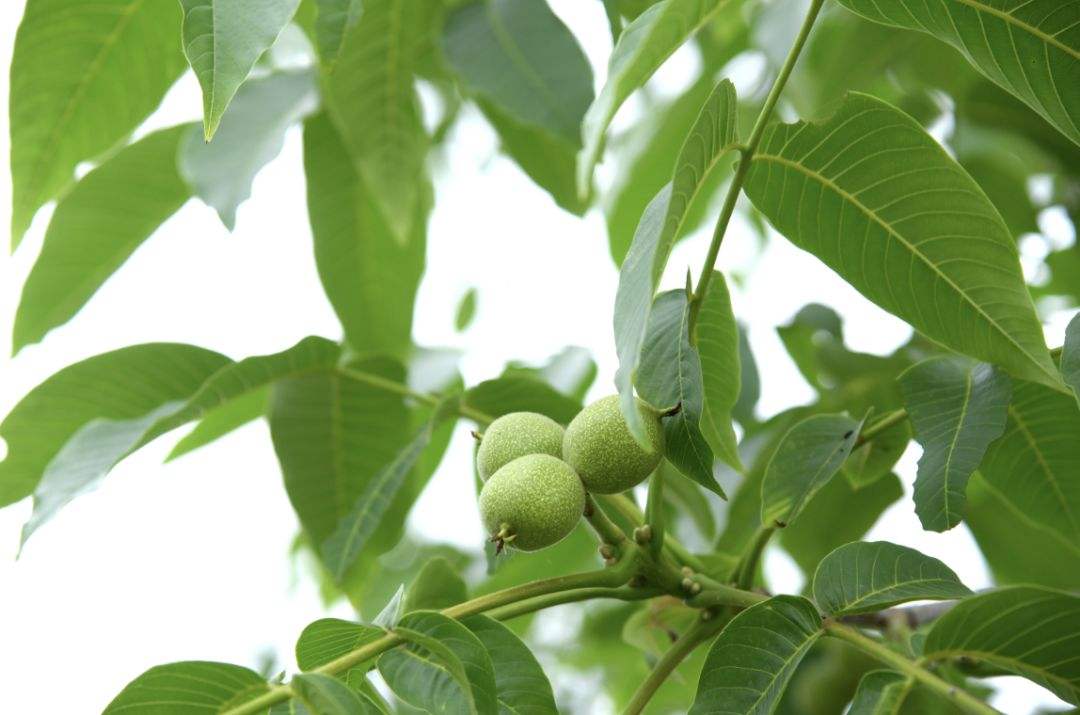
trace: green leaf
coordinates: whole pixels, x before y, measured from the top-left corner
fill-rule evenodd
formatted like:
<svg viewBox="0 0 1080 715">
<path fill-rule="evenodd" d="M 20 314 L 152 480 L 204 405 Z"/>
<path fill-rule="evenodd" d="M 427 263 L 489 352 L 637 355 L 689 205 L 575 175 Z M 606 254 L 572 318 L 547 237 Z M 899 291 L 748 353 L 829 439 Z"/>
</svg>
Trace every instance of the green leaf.
<svg viewBox="0 0 1080 715">
<path fill-rule="evenodd" d="M 304 136 L 304 163 L 307 180 L 308 209 L 313 233 L 316 262 L 323 287 L 345 331 L 347 341 L 358 351 L 402 353 L 410 345 L 414 299 L 424 267 L 426 241 L 426 208 L 418 209 L 413 231 L 406 245 L 400 244 L 378 209 L 375 197 L 352 163 L 341 137 L 325 115 L 318 115 L 306 121 Z M 387 272 L 386 266 L 394 266 L 394 272 Z"/>
<path fill-rule="evenodd" d="M 405 597 L 404 606 L 405 613 L 421 610 L 440 610 L 467 600 L 467 588 L 464 581 L 447 559 L 436 556 L 425 563 L 411 583 Z"/>
<path fill-rule="evenodd" d="M 990 446 L 980 466 L 980 471 L 986 482 L 1011 503 L 1014 511 L 1056 533 L 1067 543 L 1080 544 L 1080 440 L 1075 439 L 1080 432 L 1080 409 L 1076 400 L 1036 384 L 1014 381 L 1012 400 L 1008 408 L 1008 417 L 1004 434 Z"/>
<path fill-rule="evenodd" d="M 352 502 L 347 513 L 339 520 L 332 533 L 322 542 L 320 551 L 326 565 L 339 581 L 343 581 L 348 572 L 357 564 L 380 525 L 391 511 L 399 493 L 406 488 L 407 479 L 434 438 L 436 429 L 446 420 L 457 418 L 457 399 L 449 399 L 436 407 L 433 416 L 399 452 L 364 483 L 363 488 Z"/>
<path fill-rule="evenodd" d="M 404 586 L 402 583 L 397 589 L 392 596 L 372 621 L 374 625 L 387 629 L 393 628 L 398 622 L 404 614 L 404 597 L 405 593 Z"/>
<path fill-rule="evenodd" d="M 520 124 L 541 129 L 575 146 L 580 146 L 582 118 L 594 97 L 591 67 L 571 32 L 550 9 L 544 0 L 483 0 L 460 6 L 448 14 L 443 32 L 442 46 L 446 61 L 469 93 L 480 97 Z"/>
<path fill-rule="evenodd" d="M 793 596 L 778 596 L 757 604 L 741 612 L 730 621 L 710 648 L 700 677 L 691 715 L 721 712 L 737 714 L 770 713 L 774 711 L 796 667 L 821 634 L 821 620 L 814 605 L 804 598 Z M 753 672 L 753 678 L 748 678 L 748 672 Z"/>
<path fill-rule="evenodd" d="M 260 170 L 280 153 L 287 129 L 315 110 L 318 104 L 314 73 L 309 70 L 276 73 L 247 82 L 237 92 L 212 141 L 208 142 L 194 126 L 184 139 L 179 158 L 181 172 L 199 198 L 216 210 L 224 225 L 231 231 L 235 226 L 237 207 L 250 196 L 253 181 Z"/>
<path fill-rule="evenodd" d="M 644 445 L 647 439 L 634 399 L 633 390 L 649 325 L 653 298 L 675 239 L 681 232 L 688 207 L 710 171 L 737 140 L 735 109 L 737 102 L 733 85 L 726 80 L 719 83 L 703 108 L 680 152 L 672 183 L 661 190 L 645 209 L 629 252 L 621 267 L 614 312 L 616 350 L 619 360 L 616 383 L 621 398 L 621 408 L 631 432 Z M 679 4 L 680 0 L 667 0 L 646 13 L 656 14 L 655 10 Z M 625 43 L 630 29 L 622 36 Z"/>
<path fill-rule="evenodd" d="M 99 157 L 122 141 L 153 112 L 186 65 L 175 40 L 181 15 L 174 3 L 139 0 L 107 0 L 91 3 L 80 0 L 29 0 L 15 39 L 10 78 L 10 125 L 12 193 L 12 248 L 18 245 L 37 209 L 60 194 L 71 181 L 77 164 Z"/>
<path fill-rule="evenodd" d="M 922 656 L 932 660 L 966 656 L 1019 674 L 1045 687 L 1059 697 L 1075 705 L 1080 703 L 1080 671 L 1076 655 L 1080 650 L 1080 596 L 1044 588 L 1019 586 L 984 593 L 965 599 L 935 622 L 926 639 Z"/>
<path fill-rule="evenodd" d="M 298 666 L 303 671 L 311 671 L 383 636 L 385 632 L 380 629 L 362 624 L 334 618 L 316 620 L 303 629 L 297 641 L 295 651 Z"/>
<path fill-rule="evenodd" d="M 912 600 L 947 600 L 970 595 L 971 591 L 961 583 L 955 573 L 940 561 L 912 549 L 887 542 L 857 542 L 842 546 L 826 556 L 818 566 L 813 578 L 813 595 L 818 605 L 827 615 L 834 616 L 872 612 Z"/>
<path fill-rule="evenodd" d="M 546 383 L 534 378 L 521 374 L 506 376 L 482 382 L 468 390 L 463 400 L 468 406 L 494 417 L 512 412 L 525 411 L 539 412 L 564 425 L 568 423 L 581 409 L 580 402 L 557 391 Z"/>
<path fill-rule="evenodd" d="M 671 54 L 727 4 L 727 0 L 663 0 L 646 10 L 624 29 L 610 57 L 606 82 L 600 93 L 589 107 L 584 119 L 583 134 L 584 147 L 579 157 L 577 180 L 579 195 L 587 194 L 595 166 L 599 161 L 607 129 L 618 109 L 629 96 L 643 85 Z"/>
<path fill-rule="evenodd" d="M 907 677 L 894 671 L 876 670 L 865 674 L 860 681 L 847 715 L 898 715 L 910 687 L 907 683 Z"/>
<path fill-rule="evenodd" d="M 392 235 L 402 244 L 408 243 L 416 230 L 418 206 L 424 203 L 429 190 L 424 165 L 428 141 L 421 119 L 419 103 L 414 86 L 414 74 L 424 39 L 425 16 L 432 9 L 419 0 L 363 0 L 363 10 L 355 24 L 344 36 L 334 70 L 324 81 L 324 99 L 361 178 Z"/>
<path fill-rule="evenodd" d="M 260 3 L 256 13 L 247 5 L 229 0 L 179 0 L 184 12 L 182 28 L 184 52 L 201 86 L 203 97 L 204 135 L 207 141 L 213 137 L 229 104 L 261 55 L 270 48 L 295 13 L 300 0 L 267 0 Z"/>
<path fill-rule="evenodd" d="M 490 655 L 493 664 L 496 692 L 500 715 L 552 715 L 558 712 L 551 686 L 539 663 L 525 644 L 509 628 L 484 615 L 475 615 L 463 619 L 462 623 L 478 638 Z"/>
<path fill-rule="evenodd" d="M 486 715 L 498 712 L 495 677 L 491 658 L 481 641 L 461 623 L 439 613 L 422 611 L 405 615 L 393 630 L 411 645 L 385 652 L 378 660 L 379 671 L 395 694 L 407 703 L 433 713 L 469 712 Z"/>
<path fill-rule="evenodd" d="M 906 321 L 926 336 L 950 348 L 999 365 L 1018 376 L 1064 390 L 1052 362 L 1021 273 L 1016 246 L 1002 220 L 980 189 L 914 120 L 884 102 L 865 95 L 850 94 L 837 112 L 821 124 L 777 124 L 767 129 L 747 178 L 746 193 L 778 230 L 803 249 L 815 254 L 873 302 Z M 897 170 L 897 157 L 903 158 L 903 170 Z"/>
<path fill-rule="evenodd" d="M 853 487 L 848 479 L 833 478 L 809 501 L 796 522 L 780 532 L 780 543 L 809 578 L 823 557 L 842 545 L 860 539 L 874 526 L 888 507 L 900 500 L 904 493 L 900 480 L 895 474 L 888 474 L 860 488 Z"/>
<path fill-rule="evenodd" d="M 510 364 L 504 371 L 503 376 L 520 375 L 533 377 L 541 380 L 568 397 L 582 401 L 595 380 L 598 367 L 587 349 L 574 346 L 568 346 L 553 356 L 544 365 L 532 367 L 516 362 Z"/>
<path fill-rule="evenodd" d="M 318 52 L 323 65 L 331 68 L 336 60 L 345 36 L 357 23 L 362 12 L 363 6 L 362 0 L 314 0 L 317 11 L 315 25 L 315 35 Z"/>
<path fill-rule="evenodd" d="M 1080 6 L 1018 0 L 941 0 L 933 6 L 913 0 L 895 0 L 886 4 L 869 0 L 840 0 L 843 5 L 869 19 L 881 23 L 926 32 L 951 45 L 962 53 L 973 66 L 994 82 L 1023 101 L 1074 142 L 1080 144 L 1080 46 Z"/>
<path fill-rule="evenodd" d="M 166 458 L 166 462 L 170 461 L 215 441 L 237 429 L 265 415 L 269 397 L 269 388 L 264 387 L 246 393 L 206 412 L 193 429 L 176 443 Z"/>
<path fill-rule="evenodd" d="M 135 421 L 141 426 L 147 415 L 169 405 L 178 410 L 196 392 L 204 380 L 229 362 L 225 356 L 194 346 L 166 343 L 153 343 L 127 347 L 92 357 L 64 368 L 33 389 L 12 410 L 0 425 L 0 433 L 7 445 L 7 456 L 0 464 L 0 505 L 10 504 L 31 494 L 38 487 L 50 464 L 65 445 L 83 428 L 107 421 L 118 425 Z M 114 455 L 118 461 L 127 451 L 126 446 Z"/>
<path fill-rule="evenodd" d="M 477 297 L 477 293 L 475 288 L 470 288 L 463 296 L 458 306 L 455 317 L 455 328 L 458 332 L 462 332 L 469 327 L 475 317 Z"/>
<path fill-rule="evenodd" d="M 854 489 L 859 490 L 877 481 L 891 472 L 905 451 L 912 437 L 912 433 L 909 421 L 904 420 L 878 434 L 863 445 L 855 449 L 846 461 L 842 470 L 844 475 Z"/>
<path fill-rule="evenodd" d="M 789 355 L 795 363 L 803 377 L 820 393 L 830 388 L 821 380 L 824 369 L 821 364 L 821 346 L 828 337 L 843 344 L 843 328 L 840 316 L 830 307 L 815 303 L 811 303 L 801 308 L 789 323 L 777 328 L 777 333 Z"/>
<path fill-rule="evenodd" d="M 692 481 L 680 478 L 674 474 L 674 469 L 668 462 L 662 462 L 658 469 L 665 472 L 664 487 L 664 498 L 669 508 L 668 518 L 670 523 L 674 523 L 676 516 L 680 519 L 687 518 L 692 522 L 704 540 L 708 543 L 715 538 L 717 529 L 716 518 L 711 505 L 702 488 Z"/>
<path fill-rule="evenodd" d="M 757 403 L 760 397 L 760 377 L 745 327 L 739 324 L 739 345 L 740 385 L 737 401 L 733 409 L 733 415 L 745 429 L 757 424 L 754 412 Z"/>
<path fill-rule="evenodd" d="M 149 669 L 127 685 L 105 709 L 103 715 L 111 715 L 122 712 L 165 713 L 172 715 L 203 715 L 208 712 L 218 712 L 227 706 L 236 706 L 268 691 L 269 686 L 262 676 L 244 667 L 225 663 L 201 661 L 186 661 L 157 666 Z"/>
<path fill-rule="evenodd" d="M 351 688 L 343 682 L 331 676 L 316 673 L 295 675 L 289 684 L 296 697 L 310 709 L 312 715 L 381 715 L 381 709 L 364 694 Z"/>
<path fill-rule="evenodd" d="M 738 471 L 746 471 L 738 456 L 737 440 L 732 425 L 732 412 L 738 400 L 741 378 L 739 355 L 739 333 L 732 309 L 726 281 L 720 272 L 714 272 L 706 296 L 702 302 L 695 326 L 694 344 L 700 356 L 705 406 L 702 422 L 702 430 L 715 454 Z"/>
<path fill-rule="evenodd" d="M 783 527 L 793 522 L 815 493 L 823 487 L 839 469 L 849 454 L 863 424 L 843 415 L 820 414 L 811 416 L 799 422 L 786 433 L 768 464 L 761 484 L 761 524 Z"/>
<path fill-rule="evenodd" d="M 1065 381 L 1072 389 L 1080 405 L 1080 313 L 1076 313 L 1067 326 L 1060 361 L 1060 370 Z"/>
<path fill-rule="evenodd" d="M 898 380 L 904 394 L 905 406 L 914 426 L 917 439 L 923 448 L 913 494 L 917 513 L 924 529 L 941 532 L 951 528 L 962 520 L 968 479 L 979 465 L 988 447 L 1004 431 L 1011 388 L 1010 378 L 989 365 L 948 356 L 937 356 L 918 363 L 903 373 Z"/>
<path fill-rule="evenodd" d="M 636 384 L 642 399 L 660 410 L 679 406 L 677 413 L 661 418 L 664 435 L 664 456 L 686 476 L 723 497 L 724 493 L 713 475 L 713 454 L 699 427 L 703 406 L 702 370 L 700 360 L 689 339 L 689 308 L 685 290 L 675 290 L 660 294 L 654 302 L 645 342 L 642 349 L 640 369 L 636 377 Z"/>
<path fill-rule="evenodd" d="M 13 348 L 16 353 L 24 346 L 40 341 L 48 331 L 70 320 L 105 281 L 161 224 L 187 201 L 192 193 L 178 173 L 176 159 L 179 143 L 187 125 L 153 133 L 116 153 L 85 176 L 59 202 L 48 227 L 41 252 L 24 285 L 13 331 Z"/>
</svg>

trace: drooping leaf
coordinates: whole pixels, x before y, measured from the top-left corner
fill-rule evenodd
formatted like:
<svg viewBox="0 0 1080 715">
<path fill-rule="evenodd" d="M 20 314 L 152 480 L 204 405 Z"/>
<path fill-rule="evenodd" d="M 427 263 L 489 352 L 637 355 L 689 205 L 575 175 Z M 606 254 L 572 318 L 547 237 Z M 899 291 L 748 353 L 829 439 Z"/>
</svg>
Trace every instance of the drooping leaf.
<svg viewBox="0 0 1080 715">
<path fill-rule="evenodd" d="M 110 421 L 117 424 L 143 420 L 150 413 L 169 405 L 178 410 L 195 393 L 206 378 L 229 363 L 226 357 L 215 352 L 183 344 L 153 343 L 128 347 L 92 357 L 64 368 L 33 389 L 12 410 L 0 425 L 0 433 L 7 445 L 7 456 L 0 464 L 0 505 L 9 504 L 33 493 L 53 459 L 77 432 L 96 421 Z M 114 457 L 118 461 L 127 452 L 126 448 Z"/>
<path fill-rule="evenodd" d="M 565 425 L 581 410 L 580 402 L 556 390 L 543 381 L 524 375 L 509 375 L 482 382 L 468 390 L 463 398 L 465 404 L 492 417 L 497 417 L 511 412 L 530 411 L 543 414 Z"/>
<path fill-rule="evenodd" d="M 186 129 L 185 125 L 153 133 L 118 152 L 86 175 L 59 202 L 48 227 L 41 253 L 25 283 L 13 330 L 13 351 L 41 340 L 49 330 L 65 323 L 75 315 L 105 281 L 161 224 L 187 201 L 192 193 L 179 175 L 176 161 L 179 143 Z"/>
<path fill-rule="evenodd" d="M 324 82 L 324 100 L 362 180 L 391 234 L 402 244 L 408 243 L 415 229 L 419 205 L 425 202 L 428 189 L 424 163 L 428 141 L 422 122 L 414 83 L 416 66 L 424 38 L 425 14 L 435 11 L 432 3 L 421 0 L 363 0 L 363 10 L 352 28 L 344 35 L 334 69 Z"/>
<path fill-rule="evenodd" d="M 826 614 L 834 616 L 877 611 L 912 600 L 943 600 L 968 596 L 972 592 L 961 583 L 955 573 L 942 562 L 912 549 L 887 542 L 854 542 L 840 547 L 824 558 L 814 574 L 813 591 L 815 601 Z"/>
<path fill-rule="evenodd" d="M 323 65 L 333 67 L 345 36 L 358 21 L 363 8 L 363 0 L 315 0 L 316 13 L 315 28 L 316 45 Z"/>
<path fill-rule="evenodd" d="M 186 66 L 176 40 L 181 15 L 175 3 L 121 0 L 87 3 L 82 0 L 31 0 L 27 5 L 15 39 L 11 69 L 10 108 L 12 199 L 12 248 L 17 246 L 38 208 L 61 193 L 71 181 L 77 164 L 100 156 L 129 135 L 153 111 Z"/>
<path fill-rule="evenodd" d="M 602 90 L 590 106 L 584 118 L 583 135 L 584 146 L 579 157 L 577 181 L 579 194 L 584 195 L 588 190 L 595 165 L 599 162 L 607 129 L 620 106 L 632 93 L 643 85 L 669 56 L 723 7 L 728 0 L 662 0 L 641 14 L 623 30 L 609 60 L 608 77 Z"/>
<path fill-rule="evenodd" d="M 270 688 L 262 676 L 244 667 L 225 663 L 201 661 L 184 661 L 150 668 L 126 686 L 107 706 L 103 715 L 112 715 L 123 712 L 162 713 L 173 715 L 202 715 L 208 712 L 217 712 L 227 705 L 236 706 L 265 692 Z"/>
<path fill-rule="evenodd" d="M 958 524 L 963 516 L 966 486 L 970 476 L 978 467 L 988 447 L 1004 431 L 1011 386 L 1008 377 L 989 365 L 947 356 L 928 358 L 904 372 L 898 380 L 904 394 L 905 406 L 915 429 L 916 437 L 923 448 L 913 494 L 917 513 L 924 529 L 943 532 Z"/>
<path fill-rule="evenodd" d="M 482 98 L 518 123 L 542 129 L 574 146 L 580 146 L 582 117 L 593 99 L 592 71 L 584 54 L 570 31 L 550 9 L 544 0 L 486 0 L 462 5 L 448 14 L 442 37 L 442 45 L 446 60 L 467 91 Z"/>
<path fill-rule="evenodd" d="M 297 641 L 295 651 L 298 666 L 303 671 L 313 670 L 383 636 L 384 632 L 380 628 L 334 618 L 316 620 L 303 629 Z"/>
<path fill-rule="evenodd" d="M 642 399 L 658 409 L 680 407 L 676 413 L 661 419 L 664 435 L 664 455 L 683 474 L 723 497 L 723 491 L 713 476 L 713 454 L 699 426 L 704 405 L 701 362 L 689 339 L 689 307 L 684 289 L 661 293 L 654 303 L 641 356 L 640 368 L 636 378 L 636 385 Z"/>
<path fill-rule="evenodd" d="M 395 694 L 407 703 L 430 712 L 472 712 L 478 715 L 493 715 L 498 712 L 496 684 L 491 657 L 481 641 L 461 623 L 436 612 L 420 611 L 404 616 L 394 630 L 411 645 L 385 652 L 378 660 L 379 671 Z"/>
<path fill-rule="evenodd" d="M 1072 389 L 1080 405 L 1080 313 L 1077 313 L 1071 320 L 1067 327 L 1060 362 L 1060 369 L 1065 381 Z"/>
<path fill-rule="evenodd" d="M 266 0 L 254 6 L 241 0 L 179 0 L 184 12 L 182 31 L 184 52 L 202 88 L 205 139 L 209 141 L 214 135 L 228 106 L 261 55 L 270 48 L 295 13 L 300 0 Z"/>
<path fill-rule="evenodd" d="M 929 659 L 949 658 L 966 656 L 1006 669 L 1042 685 L 1059 697 L 1075 705 L 1080 703 L 1080 660 L 1075 656 L 1080 650 L 1080 597 L 1064 592 L 1029 586 L 1017 586 L 979 594 L 963 600 L 935 622 L 926 639 L 922 655 Z"/>
<path fill-rule="evenodd" d="M 737 140 L 736 113 L 737 101 L 733 84 L 726 80 L 719 83 L 707 101 L 684 144 L 677 161 L 673 181 L 658 193 L 644 210 L 629 252 L 621 267 L 614 312 L 616 350 L 619 360 L 616 383 L 621 398 L 621 408 L 631 432 L 643 445 L 648 441 L 634 401 L 633 389 L 650 320 L 649 315 L 654 295 L 675 239 L 682 230 L 688 208 L 710 171 Z M 676 6 L 681 0 L 667 0 L 646 13 L 656 14 L 655 10 Z"/>
<path fill-rule="evenodd" d="M 349 687 L 346 683 L 331 676 L 315 673 L 297 675 L 290 680 L 290 686 L 296 697 L 311 711 L 312 715 L 382 715 L 381 709 L 364 694 Z"/>
<path fill-rule="evenodd" d="M 1000 365 L 1017 376 L 1064 390 L 1050 357 L 1022 277 L 1015 242 L 982 191 L 914 120 L 887 104 L 866 95 L 850 94 L 837 112 L 822 124 L 777 124 L 767 129 L 747 178 L 746 191 L 754 203 L 784 235 L 800 247 L 815 254 L 873 302 L 904 319 L 923 334 L 955 350 Z"/>
<path fill-rule="evenodd" d="M 782 527 L 794 521 L 816 492 L 822 488 L 839 469 L 849 454 L 863 424 L 843 415 L 820 414 L 809 417 L 798 423 L 786 433 L 768 464 L 761 485 L 761 524 Z"/>
<path fill-rule="evenodd" d="M 804 598 L 793 596 L 777 596 L 742 611 L 731 620 L 711 647 L 702 670 L 694 702 L 690 710 L 691 715 L 720 712 L 743 714 L 769 713 L 774 711 L 796 667 L 820 635 L 820 618 L 814 605 Z"/>
<path fill-rule="evenodd" d="M 440 610 L 467 600 L 467 588 L 465 582 L 450 563 L 444 557 L 435 557 L 426 562 L 414 578 L 407 591 L 404 603 L 404 613 L 420 610 Z"/>
<path fill-rule="evenodd" d="M 736 438 L 732 425 L 732 412 L 738 400 L 741 378 L 739 355 L 739 333 L 732 309 L 726 282 L 721 272 L 714 272 L 706 296 L 701 305 L 695 326 L 695 345 L 700 356 L 703 382 L 705 407 L 702 422 L 702 430 L 715 454 L 740 472 L 745 470 L 739 458 Z"/>
<path fill-rule="evenodd" d="M 426 242 L 426 208 L 419 207 L 407 244 L 402 245 L 382 216 L 368 183 L 360 177 L 339 134 L 325 115 L 317 115 L 305 123 L 304 144 L 308 207 L 320 280 L 344 328 L 347 341 L 357 350 L 401 354 L 410 343 L 414 300 L 424 265 Z M 387 271 L 386 266 L 394 266 L 393 272 Z"/>
<path fill-rule="evenodd" d="M 490 655 L 493 664 L 496 692 L 500 715 L 553 715 L 558 712 L 551 686 L 539 663 L 523 641 L 504 625 L 484 615 L 475 615 L 463 619 L 462 623 L 478 638 Z"/>
<path fill-rule="evenodd" d="M 309 70 L 276 73 L 247 82 L 237 92 L 212 141 L 208 142 L 194 126 L 187 134 L 180 151 L 179 163 L 182 174 L 199 198 L 216 210 L 224 225 L 231 231 L 235 226 L 237 207 L 250 196 L 253 180 L 262 168 L 279 154 L 283 145 L 286 130 L 316 109 L 318 101 L 314 73 Z"/>
<path fill-rule="evenodd" d="M 1080 144 L 1080 48 L 1080 6 L 1053 1 L 1031 2 L 1023 0 L 942 0 L 932 6 L 913 0 L 896 0 L 887 4 L 868 0 L 840 0 L 843 5 L 873 21 L 928 33 L 958 49 L 976 69 L 1027 104 L 1075 143 Z"/>
<path fill-rule="evenodd" d="M 470 288 L 463 296 L 456 311 L 455 320 L 455 329 L 459 332 L 463 331 L 469 327 L 475 316 L 476 309 L 477 293 L 475 288 Z"/>
<path fill-rule="evenodd" d="M 1080 440 L 1075 438 L 1080 432 L 1080 407 L 1073 398 L 1033 383 L 1015 381 L 1004 434 L 990 446 L 980 466 L 980 471 L 986 482 L 1011 503 L 1013 509 L 1029 520 L 1055 532 L 1067 543 L 1080 544 Z"/>
<path fill-rule="evenodd" d="M 864 675 L 852 700 L 848 715 L 899 715 L 906 695 L 910 688 L 907 682 L 907 677 L 895 671 L 875 670 Z"/>
<path fill-rule="evenodd" d="M 253 390 L 206 412 L 191 431 L 177 442 L 166 458 L 167 462 L 213 442 L 239 428 L 265 415 L 268 403 L 269 389 L 265 387 Z"/>
</svg>

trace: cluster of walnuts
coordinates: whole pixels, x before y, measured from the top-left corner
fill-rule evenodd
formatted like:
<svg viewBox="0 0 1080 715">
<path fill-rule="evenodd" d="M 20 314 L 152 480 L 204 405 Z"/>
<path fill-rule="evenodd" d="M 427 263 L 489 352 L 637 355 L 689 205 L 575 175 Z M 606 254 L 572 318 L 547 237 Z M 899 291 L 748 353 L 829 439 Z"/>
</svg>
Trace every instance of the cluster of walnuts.
<svg viewBox="0 0 1080 715">
<path fill-rule="evenodd" d="M 525 551 L 533 551 L 553 545 L 569 534 L 582 516 L 587 492 L 609 494 L 625 491 L 644 481 L 658 466 L 663 452 L 663 434 L 658 413 L 640 399 L 637 404 L 651 446 L 645 449 L 633 437 L 620 410 L 619 395 L 613 395 L 596 401 L 581 411 L 566 428 L 546 416 L 530 412 L 510 413 L 495 420 L 482 435 L 476 457 L 478 472 L 484 483 L 478 499 L 481 516 L 499 550 L 506 546 Z"/>
</svg>

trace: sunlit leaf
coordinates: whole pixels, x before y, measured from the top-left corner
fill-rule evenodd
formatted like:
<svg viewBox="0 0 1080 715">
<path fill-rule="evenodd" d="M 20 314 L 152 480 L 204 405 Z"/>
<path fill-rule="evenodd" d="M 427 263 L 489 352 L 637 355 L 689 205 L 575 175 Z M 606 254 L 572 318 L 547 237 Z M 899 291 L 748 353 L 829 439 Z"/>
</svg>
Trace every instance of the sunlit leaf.
<svg viewBox="0 0 1080 715">
<path fill-rule="evenodd" d="M 313 670 L 383 636 L 385 632 L 378 628 L 335 618 L 319 619 L 305 627 L 297 640 L 295 651 L 298 666 L 303 671 Z"/>
<path fill-rule="evenodd" d="M 567 424 L 580 411 L 581 405 L 579 401 L 556 390 L 545 382 L 526 375 L 510 375 L 482 382 L 466 391 L 464 403 L 492 417 L 497 417 L 511 412 L 526 411 L 537 412 L 545 415 L 562 424 Z"/>
<path fill-rule="evenodd" d="M 381 715 L 382 710 L 364 694 L 351 688 L 343 682 L 331 676 L 316 673 L 295 675 L 290 681 L 290 687 L 298 699 L 308 707 L 313 715 Z"/>
<path fill-rule="evenodd" d="M 264 416 L 267 408 L 269 389 L 265 387 L 253 390 L 206 412 L 191 431 L 177 442 L 165 460 L 170 461 L 210 443 L 255 420 Z"/>
<path fill-rule="evenodd" d="M 460 332 L 468 328 L 475 316 L 477 297 L 477 293 L 475 288 L 470 288 L 463 296 L 458 305 L 455 316 L 455 329 Z"/>
<path fill-rule="evenodd" d="M 323 64 L 332 67 L 337 58 L 344 37 L 358 21 L 363 8 L 363 0 L 315 0 L 316 13 L 315 28 L 316 45 Z"/>
<path fill-rule="evenodd" d="M 583 399 L 597 376 L 597 365 L 587 349 L 570 345 L 552 357 L 542 365 L 535 367 L 515 362 L 510 364 L 504 371 L 504 377 L 519 374 L 537 378 L 547 383 L 561 393 L 579 401 Z"/>
<path fill-rule="evenodd" d="M 173 715 L 201 715 L 208 712 L 218 712 L 227 705 L 236 706 L 265 692 L 270 688 L 262 676 L 244 667 L 224 663 L 200 661 L 187 661 L 153 667 L 128 684 L 104 710 L 104 715 L 126 712 L 167 712 Z"/>
<path fill-rule="evenodd" d="M 1065 389 L 1051 360 L 1022 277 L 1015 242 L 982 191 L 914 120 L 887 104 L 866 95 L 850 94 L 839 110 L 823 124 L 774 124 L 765 134 L 747 178 L 746 191 L 755 204 L 785 236 L 826 263 L 873 302 L 904 319 L 923 334 L 955 350 L 998 364 L 1017 376 L 1034 380 L 1059 390 Z"/>
</svg>

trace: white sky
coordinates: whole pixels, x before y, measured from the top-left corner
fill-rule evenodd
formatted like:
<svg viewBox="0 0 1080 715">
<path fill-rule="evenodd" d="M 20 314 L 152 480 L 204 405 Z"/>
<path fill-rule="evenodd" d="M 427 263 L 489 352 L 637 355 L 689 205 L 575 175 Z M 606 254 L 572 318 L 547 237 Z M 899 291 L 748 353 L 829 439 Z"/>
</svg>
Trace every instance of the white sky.
<svg viewBox="0 0 1080 715">
<path fill-rule="evenodd" d="M 167 465 L 161 463 L 177 436 L 165 437 L 120 465 L 98 490 L 77 500 L 37 533 L 16 562 L 20 526 L 30 514 L 29 500 L 0 511 L 0 659 L 6 713 L 98 713 L 123 686 L 150 665 L 185 659 L 221 660 L 257 667 L 262 653 L 273 651 L 289 666 L 294 640 L 306 623 L 326 615 L 313 584 L 294 572 L 286 553 L 297 528 L 263 422 Z M 307 334 L 340 338 L 340 329 L 317 281 L 306 216 L 299 130 L 290 132 L 282 154 L 260 174 L 230 236 L 210 208 L 192 200 L 131 258 L 71 322 L 9 360 L 11 326 L 23 282 L 39 250 L 50 210 L 42 210 L 17 254 L 0 258 L 0 414 L 5 414 L 25 393 L 62 366 L 107 350 L 147 341 L 191 342 L 237 358 L 281 350 Z M 603 217 L 596 209 L 582 220 L 561 211 L 510 162 L 497 154 L 495 136 L 471 111 L 451 139 L 429 232 L 428 267 L 418 301 L 414 335 L 422 345 L 462 347 L 464 376 L 471 383 L 496 375 L 510 358 L 539 362 L 569 343 L 588 347 L 600 365 L 593 398 L 611 392 L 615 366 L 610 319 L 618 273 L 609 258 Z M 759 408 L 765 415 L 812 398 L 812 392 L 791 364 L 773 330 L 810 300 L 829 304 L 843 314 L 850 347 L 885 354 L 906 340 L 910 330 L 863 299 L 815 259 L 776 239 L 760 257 L 749 229 L 736 223 L 721 250 L 720 265 L 726 272 L 756 263 L 756 271 L 733 297 L 736 314 L 748 325 L 764 384 Z M 409 520 L 426 537 L 474 549 L 482 540 L 473 495 L 468 427 L 461 425 L 441 467 Z M 972 589 L 990 586 L 987 570 L 963 525 L 945 534 L 923 533 L 906 498 L 889 511 L 870 536 L 908 545 L 945 560 Z M 611 46 L 601 2 L 550 1 L 585 46 L 599 81 Z M 150 122 L 154 128 L 197 118 L 201 107 L 197 85 L 187 74 Z M 1032 684 L 1010 677 L 994 704 L 1008 713 L 1024 713 L 1057 700 Z M 687 266 L 700 267 L 709 236 L 697 235 L 676 248 L 664 281 L 681 286 Z M 24 0 L 9 0 L 0 6 L 0 54 L 6 69 Z M 478 317 L 463 336 L 451 327 L 458 298 L 472 285 L 479 289 Z M 801 576 L 785 555 L 772 550 L 766 564 L 778 588 L 798 589 Z M 655 84 L 660 90 L 680 83 L 697 59 L 681 51 L 661 70 Z M 0 74 L 0 156 L 8 156 L 7 69 Z M 10 224 L 10 178 L 0 172 L 0 227 Z M 908 494 L 919 449 L 912 447 L 901 462 Z M 633 119 L 633 101 L 616 124 Z M 1048 338 L 1059 345 L 1063 323 Z M 342 605 L 333 614 L 350 617 Z"/>
</svg>

